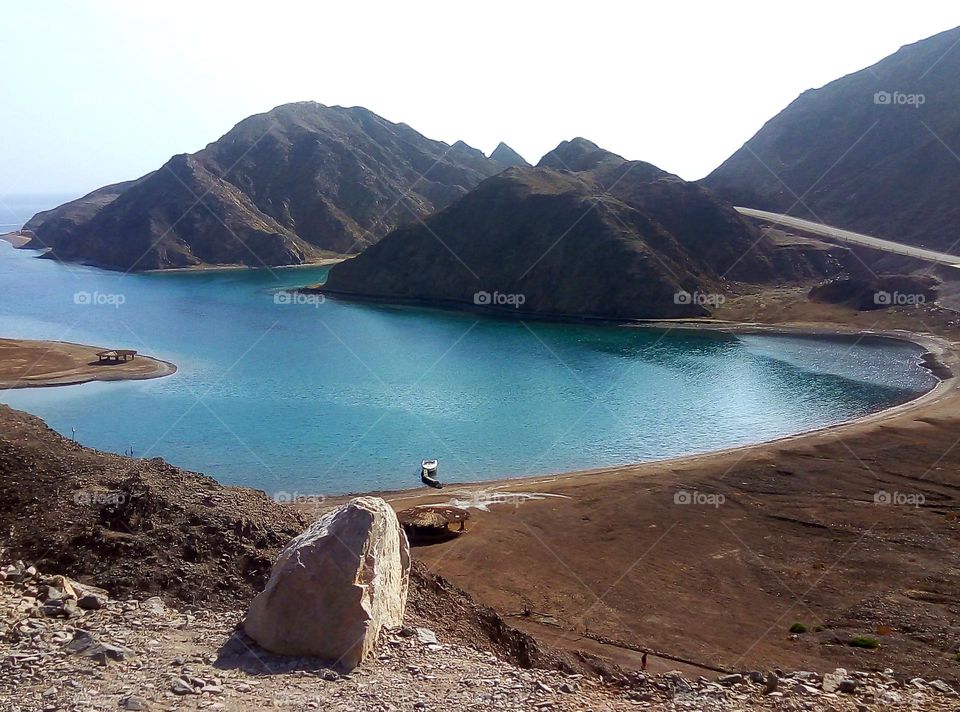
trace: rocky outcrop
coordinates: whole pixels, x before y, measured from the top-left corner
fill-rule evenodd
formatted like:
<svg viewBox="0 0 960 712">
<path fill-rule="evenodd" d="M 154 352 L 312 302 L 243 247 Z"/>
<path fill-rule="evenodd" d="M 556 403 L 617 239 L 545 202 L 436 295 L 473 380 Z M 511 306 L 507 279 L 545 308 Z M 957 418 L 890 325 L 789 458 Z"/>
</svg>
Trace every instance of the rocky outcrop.
<svg viewBox="0 0 960 712">
<path fill-rule="evenodd" d="M 838 248 L 825 260 L 822 250 L 813 260 L 797 247 L 785 250 L 705 189 L 641 161 L 627 161 L 583 139 L 573 139 L 546 156 L 537 168 L 512 168 L 489 179 L 454 204 L 419 224 L 400 228 L 356 258 L 333 267 L 322 290 L 329 293 L 444 306 L 478 308 L 502 313 L 584 318 L 631 319 L 705 316 L 738 284 L 783 283 L 837 272 L 844 249 Z"/>
<path fill-rule="evenodd" d="M 410 223 L 445 206 L 505 166 L 462 142 L 451 145 L 426 138 L 405 124 L 394 124 L 361 107 L 330 107 L 311 102 L 284 105 L 242 121 L 223 137 L 195 154 L 174 156 L 161 168 L 137 180 L 110 186 L 32 218 L 25 227 L 34 237 L 27 248 L 50 248 L 49 257 L 115 269 L 138 270 L 217 264 L 267 266 L 302 263 L 333 254 L 355 254 L 401 224 Z"/>
<path fill-rule="evenodd" d="M 905 47 L 877 63 L 819 88 L 808 90 L 767 123 L 741 148 L 704 180 L 705 185 L 736 205 L 789 214 L 876 236 L 953 252 L 960 237 L 960 206 L 956 199 L 960 189 L 957 155 L 960 148 L 960 56 L 954 47 L 960 40 L 959 27 Z"/>
<path fill-rule="evenodd" d="M 249 608 L 244 625 L 246 633 L 263 647 L 275 653 L 299 656 L 313 656 L 332 661 L 348 669 L 356 667 L 372 649 L 382 628 L 400 626 L 403 621 L 409 578 L 410 560 L 407 540 L 392 509 L 384 500 L 373 497 L 360 497 L 326 514 L 290 543 L 275 564 L 265 590 L 256 597 Z"/>
</svg>

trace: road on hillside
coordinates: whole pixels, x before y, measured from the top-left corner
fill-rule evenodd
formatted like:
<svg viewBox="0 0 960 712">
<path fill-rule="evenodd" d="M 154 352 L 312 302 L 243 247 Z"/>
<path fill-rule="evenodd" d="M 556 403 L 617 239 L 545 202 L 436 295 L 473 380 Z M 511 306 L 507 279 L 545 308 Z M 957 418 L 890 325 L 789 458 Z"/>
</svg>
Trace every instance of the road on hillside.
<svg viewBox="0 0 960 712">
<path fill-rule="evenodd" d="M 764 220 L 779 225 L 784 226 L 849 243 L 947 265 L 960 269 L 960 256 L 930 250 L 854 232 L 791 216 L 743 207 L 735 207 L 737 211 L 746 216 Z"/>
</svg>

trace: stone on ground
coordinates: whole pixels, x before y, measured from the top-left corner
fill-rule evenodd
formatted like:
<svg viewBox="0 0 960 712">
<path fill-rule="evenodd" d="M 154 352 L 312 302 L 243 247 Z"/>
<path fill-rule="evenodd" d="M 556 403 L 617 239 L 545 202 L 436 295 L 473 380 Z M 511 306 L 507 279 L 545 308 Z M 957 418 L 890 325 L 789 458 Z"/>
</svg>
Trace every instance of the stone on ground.
<svg viewBox="0 0 960 712">
<path fill-rule="evenodd" d="M 291 542 L 275 563 L 265 590 L 254 599 L 249 608 L 244 625 L 246 633 L 265 649 L 284 655 L 320 657 L 348 669 L 356 667 L 372 649 L 382 627 L 399 627 L 403 621 L 410 567 L 409 546 L 393 510 L 383 499 L 372 497 L 361 497 L 327 513 Z"/>
</svg>

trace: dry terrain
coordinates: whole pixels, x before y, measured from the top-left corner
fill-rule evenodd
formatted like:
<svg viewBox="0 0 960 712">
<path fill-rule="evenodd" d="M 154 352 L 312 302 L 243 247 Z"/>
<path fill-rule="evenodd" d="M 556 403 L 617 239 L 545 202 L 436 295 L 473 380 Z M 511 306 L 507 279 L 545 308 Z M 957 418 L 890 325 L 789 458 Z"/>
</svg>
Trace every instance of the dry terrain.
<svg viewBox="0 0 960 712">
<path fill-rule="evenodd" d="M 0 389 L 6 389 L 80 384 L 92 381 L 142 380 L 167 376 L 176 372 L 176 367 L 171 363 L 140 355 L 132 360 L 117 362 L 100 362 L 97 353 L 108 348 L 60 342 L 17 339 L 0 339 Z"/>
</svg>

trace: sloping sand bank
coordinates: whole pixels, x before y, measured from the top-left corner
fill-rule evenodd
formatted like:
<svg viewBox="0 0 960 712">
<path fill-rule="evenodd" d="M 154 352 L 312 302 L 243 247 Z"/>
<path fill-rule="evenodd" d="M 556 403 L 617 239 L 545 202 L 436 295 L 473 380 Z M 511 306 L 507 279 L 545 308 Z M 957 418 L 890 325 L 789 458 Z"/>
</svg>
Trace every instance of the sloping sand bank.
<svg viewBox="0 0 960 712">
<path fill-rule="evenodd" d="M 171 363 L 138 354 L 133 360 L 107 363 L 99 361 L 97 353 L 109 348 L 55 341 L 38 341 L 18 339 L 0 339 L 0 389 L 71 385 L 96 381 L 143 380 L 167 376 L 176 372 L 176 366 Z"/>
</svg>

